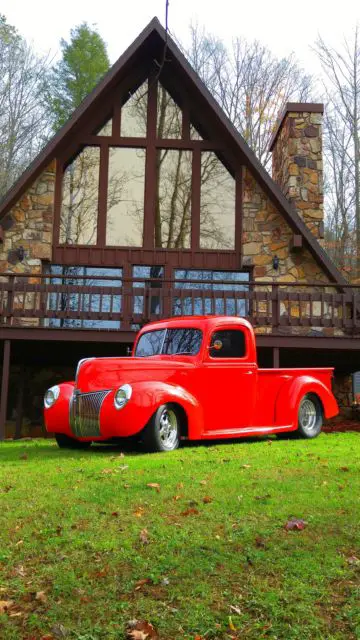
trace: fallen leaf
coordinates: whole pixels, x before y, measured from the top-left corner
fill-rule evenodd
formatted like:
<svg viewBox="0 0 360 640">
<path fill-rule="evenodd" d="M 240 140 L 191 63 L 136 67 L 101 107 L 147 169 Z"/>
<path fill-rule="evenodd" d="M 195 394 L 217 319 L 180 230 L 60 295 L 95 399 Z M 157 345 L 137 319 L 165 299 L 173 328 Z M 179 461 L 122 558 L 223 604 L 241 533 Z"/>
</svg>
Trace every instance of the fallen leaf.
<svg viewBox="0 0 360 640">
<path fill-rule="evenodd" d="M 160 484 L 156 483 L 147 483 L 147 487 L 151 488 L 156 489 L 157 492 L 161 491 L 160 490 Z"/>
<path fill-rule="evenodd" d="M 255 541 L 255 543 L 256 547 L 261 548 L 265 548 L 266 546 L 264 539 L 260 536 L 256 536 Z"/>
<path fill-rule="evenodd" d="M 22 539 L 18 541 L 15 545 L 15 546 L 19 546 L 23 544 L 24 542 Z"/>
<path fill-rule="evenodd" d="M 127 465 L 121 465 L 119 468 L 120 471 L 122 472 L 129 468 L 129 466 Z"/>
<path fill-rule="evenodd" d="M 207 485 L 207 481 L 206 480 L 202 480 L 201 479 L 200 484 L 204 486 Z"/>
<path fill-rule="evenodd" d="M 140 535 L 140 541 L 145 545 L 149 544 L 148 532 L 146 528 L 145 528 L 141 530 Z"/>
<path fill-rule="evenodd" d="M 124 484 L 123 487 L 125 489 L 129 489 L 130 487 L 130 485 L 128 484 Z"/>
<path fill-rule="evenodd" d="M 353 565 L 357 566 L 360 565 L 360 559 L 354 555 L 347 558 L 347 561 L 349 565 Z"/>
<path fill-rule="evenodd" d="M 44 604 L 45 603 L 47 602 L 47 597 L 45 591 L 38 591 L 35 596 L 35 600 L 39 601 Z"/>
<path fill-rule="evenodd" d="M 28 455 L 26 453 L 22 454 L 19 458 L 21 460 L 26 460 L 28 459 Z"/>
<path fill-rule="evenodd" d="M 149 584 L 153 584 L 153 582 L 151 578 L 146 578 L 137 581 L 135 587 L 135 591 L 140 590 L 144 585 Z"/>
<path fill-rule="evenodd" d="M 0 600 L 0 614 L 4 614 L 5 613 L 13 606 L 14 602 L 15 601 L 9 600 Z"/>
<path fill-rule="evenodd" d="M 170 583 L 169 579 L 166 577 L 165 577 L 161 580 L 161 584 L 164 586 L 168 586 Z"/>
<path fill-rule="evenodd" d="M 137 518 L 143 517 L 144 513 L 144 508 L 142 507 L 138 507 L 134 513 L 135 517 L 139 517 Z"/>
<path fill-rule="evenodd" d="M 196 515 L 200 513 L 199 512 L 196 508 L 189 508 L 181 513 L 182 516 Z"/>
<path fill-rule="evenodd" d="M 249 464 L 244 464 L 243 463 L 242 468 L 247 469 L 251 467 L 251 465 Z"/>
<path fill-rule="evenodd" d="M 175 495 L 174 497 L 173 495 L 173 500 L 176 501 L 178 501 L 181 497 L 181 495 Z"/>
<path fill-rule="evenodd" d="M 230 610 L 239 615 L 241 615 L 241 611 L 238 607 L 231 605 L 230 606 Z"/>
<path fill-rule="evenodd" d="M 177 484 L 177 489 L 182 489 L 184 487 L 183 482 L 181 482 Z"/>
<path fill-rule="evenodd" d="M 204 496 L 203 498 L 203 502 L 204 504 L 208 504 L 212 502 L 212 497 L 208 496 Z"/>
<path fill-rule="evenodd" d="M 100 472 L 105 475 L 109 474 L 111 474 L 115 471 L 113 469 L 109 468 L 105 468 Z"/>
<path fill-rule="evenodd" d="M 338 469 L 343 472 L 349 472 L 349 467 L 345 466 L 341 467 Z"/>
<path fill-rule="evenodd" d="M 284 527 L 287 531 L 292 530 L 302 530 L 307 526 L 307 522 L 302 519 L 291 519 L 286 523 Z"/>
<path fill-rule="evenodd" d="M 116 511 L 115 511 L 110 514 L 114 517 L 118 517 L 119 513 Z"/>
<path fill-rule="evenodd" d="M 152 624 L 146 621 L 132 621 L 127 630 L 127 637 L 133 640 L 158 640 L 159 637 L 157 632 Z"/>
</svg>

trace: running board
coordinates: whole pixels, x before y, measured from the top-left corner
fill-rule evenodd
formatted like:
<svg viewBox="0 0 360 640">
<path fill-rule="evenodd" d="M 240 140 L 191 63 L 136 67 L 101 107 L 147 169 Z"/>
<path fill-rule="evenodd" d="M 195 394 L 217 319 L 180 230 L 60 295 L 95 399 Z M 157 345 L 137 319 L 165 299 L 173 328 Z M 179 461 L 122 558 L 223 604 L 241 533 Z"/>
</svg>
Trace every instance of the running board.
<svg viewBox="0 0 360 640">
<path fill-rule="evenodd" d="M 217 430 L 205 432 L 200 436 L 204 439 L 208 438 L 235 437 L 245 435 L 255 435 L 260 434 L 275 433 L 283 431 L 290 431 L 294 430 L 293 425 L 287 425 L 283 426 L 277 426 L 265 427 L 261 426 L 247 427 L 234 430 Z"/>
</svg>

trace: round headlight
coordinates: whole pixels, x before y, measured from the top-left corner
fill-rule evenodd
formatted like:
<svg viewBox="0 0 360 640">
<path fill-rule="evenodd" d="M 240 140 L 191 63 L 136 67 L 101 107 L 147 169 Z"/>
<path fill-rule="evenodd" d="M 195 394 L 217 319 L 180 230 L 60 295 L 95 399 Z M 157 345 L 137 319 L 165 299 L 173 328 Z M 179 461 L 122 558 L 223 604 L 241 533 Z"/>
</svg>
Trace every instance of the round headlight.
<svg viewBox="0 0 360 640">
<path fill-rule="evenodd" d="M 114 405 L 116 409 L 122 409 L 126 404 L 131 397 L 132 393 L 132 388 L 130 385 L 126 384 L 122 386 L 115 392 L 114 401 Z"/>
<path fill-rule="evenodd" d="M 60 394 L 60 389 L 57 385 L 48 389 L 45 394 L 44 399 L 44 404 L 45 408 L 49 408 L 54 405 Z"/>
</svg>

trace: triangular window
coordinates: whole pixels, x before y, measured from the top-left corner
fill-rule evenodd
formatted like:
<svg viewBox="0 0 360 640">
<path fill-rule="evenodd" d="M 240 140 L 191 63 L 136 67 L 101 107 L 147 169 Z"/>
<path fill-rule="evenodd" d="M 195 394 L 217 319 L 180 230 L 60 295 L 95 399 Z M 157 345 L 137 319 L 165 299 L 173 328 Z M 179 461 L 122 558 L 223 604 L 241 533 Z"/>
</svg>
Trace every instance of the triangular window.
<svg viewBox="0 0 360 640">
<path fill-rule="evenodd" d="M 110 118 L 101 128 L 96 130 L 95 135 L 102 136 L 111 136 L 112 134 L 112 118 Z"/>
<path fill-rule="evenodd" d="M 121 111 L 121 137 L 138 137 L 145 138 L 147 129 L 147 113 L 148 91 L 148 82 L 146 81 L 133 93 L 123 105 Z"/>
<path fill-rule="evenodd" d="M 157 137 L 161 139 L 180 139 L 182 136 L 182 112 L 180 108 L 161 84 L 158 85 L 157 108 Z"/>
</svg>

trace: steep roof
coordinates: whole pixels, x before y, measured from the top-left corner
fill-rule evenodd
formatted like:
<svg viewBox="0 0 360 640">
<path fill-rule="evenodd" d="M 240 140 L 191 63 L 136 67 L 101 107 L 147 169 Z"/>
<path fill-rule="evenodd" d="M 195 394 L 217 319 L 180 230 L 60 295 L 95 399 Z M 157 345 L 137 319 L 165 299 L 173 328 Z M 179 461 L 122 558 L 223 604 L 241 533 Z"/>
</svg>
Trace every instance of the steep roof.
<svg viewBox="0 0 360 640">
<path fill-rule="evenodd" d="M 166 51 L 165 65 L 172 64 L 182 82 L 182 86 L 194 97 L 199 111 L 207 109 L 220 127 L 226 141 L 236 151 L 241 153 L 244 164 L 251 170 L 255 178 L 267 194 L 294 232 L 302 235 L 306 247 L 331 280 L 343 284 L 347 282 L 315 238 L 295 209 L 287 200 L 278 185 L 274 182 L 245 141 L 227 117 L 173 40 L 166 32 L 157 18 L 153 18 L 136 39 L 120 57 L 105 76 L 74 112 L 69 120 L 49 142 L 9 191 L 0 204 L 0 221 L 50 162 L 60 151 L 78 128 L 84 121 L 87 112 L 105 98 L 119 81 L 138 66 L 140 60 L 149 62 L 149 58 L 153 60 L 155 51 L 160 60 Z"/>
</svg>

